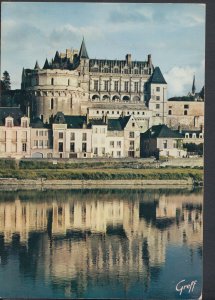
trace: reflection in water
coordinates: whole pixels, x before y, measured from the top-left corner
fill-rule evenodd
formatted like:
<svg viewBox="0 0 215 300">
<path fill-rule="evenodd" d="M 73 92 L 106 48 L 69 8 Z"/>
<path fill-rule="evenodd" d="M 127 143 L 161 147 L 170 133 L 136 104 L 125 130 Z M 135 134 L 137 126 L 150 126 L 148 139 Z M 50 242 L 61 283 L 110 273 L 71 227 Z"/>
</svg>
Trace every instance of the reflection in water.
<svg viewBox="0 0 215 300">
<path fill-rule="evenodd" d="M 141 297 L 146 294 L 153 282 L 158 282 L 167 259 L 167 247 L 185 247 L 189 249 L 191 263 L 197 253 L 200 260 L 202 256 L 202 191 L 179 191 L 175 190 L 137 191 L 103 191 L 51 191 L 37 192 L 33 191 L 7 192 L 0 192 L 0 249 L 1 261 L 0 270 L 7 267 L 14 256 L 18 259 L 20 276 L 26 276 L 34 280 L 42 280 L 50 286 L 54 294 L 41 295 L 49 297 L 56 295 L 74 297 L 97 297 L 103 286 L 103 298 L 107 292 L 105 287 L 109 286 L 113 288 L 111 296 L 125 297 L 130 295 L 133 286 L 140 284 L 141 288 L 132 296 Z M 92 295 L 91 287 L 99 287 L 96 295 L 96 288 Z M 113 289 L 118 289 L 115 294 Z M 37 295 L 31 293 L 31 297 Z M 16 295 L 11 292 L 10 296 Z"/>
</svg>

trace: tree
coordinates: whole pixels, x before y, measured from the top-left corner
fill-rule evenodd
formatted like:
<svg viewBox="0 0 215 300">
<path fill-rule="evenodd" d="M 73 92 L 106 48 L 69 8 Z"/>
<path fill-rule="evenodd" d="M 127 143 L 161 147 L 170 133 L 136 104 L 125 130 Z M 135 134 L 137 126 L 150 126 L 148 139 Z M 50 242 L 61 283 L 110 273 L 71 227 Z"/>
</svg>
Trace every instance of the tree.
<svg viewBox="0 0 215 300">
<path fill-rule="evenodd" d="M 4 71 L 2 79 L 3 84 L 2 85 L 3 89 L 7 91 L 7 90 L 11 90 L 11 86 L 10 77 L 9 73 L 6 71 Z"/>
</svg>

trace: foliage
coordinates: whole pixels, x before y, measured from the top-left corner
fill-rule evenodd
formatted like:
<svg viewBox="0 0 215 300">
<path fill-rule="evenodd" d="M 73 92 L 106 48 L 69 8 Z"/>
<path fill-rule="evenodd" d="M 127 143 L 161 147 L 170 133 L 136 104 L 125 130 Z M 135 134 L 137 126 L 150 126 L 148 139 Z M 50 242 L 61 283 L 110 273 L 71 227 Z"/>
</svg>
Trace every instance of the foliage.
<svg viewBox="0 0 215 300">
<path fill-rule="evenodd" d="M 183 145 L 186 150 L 187 148 L 187 152 L 197 153 L 195 154 L 199 155 L 203 155 L 203 143 L 198 144 L 198 145 L 194 143 L 186 143 Z"/>
<path fill-rule="evenodd" d="M 4 71 L 2 79 L 3 86 L 3 90 L 7 90 L 6 91 L 11 89 L 10 75 L 9 74 L 7 71 Z"/>
</svg>

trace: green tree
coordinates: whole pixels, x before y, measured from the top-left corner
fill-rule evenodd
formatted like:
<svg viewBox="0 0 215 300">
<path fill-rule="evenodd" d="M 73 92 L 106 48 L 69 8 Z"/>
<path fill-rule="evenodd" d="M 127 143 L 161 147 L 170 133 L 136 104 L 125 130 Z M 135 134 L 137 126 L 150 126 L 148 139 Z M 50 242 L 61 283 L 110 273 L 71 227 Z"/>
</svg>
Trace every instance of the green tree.
<svg viewBox="0 0 215 300">
<path fill-rule="evenodd" d="M 10 77 L 9 73 L 6 71 L 4 71 L 2 79 L 3 85 L 2 85 L 4 90 L 11 90 L 11 86 Z"/>
</svg>

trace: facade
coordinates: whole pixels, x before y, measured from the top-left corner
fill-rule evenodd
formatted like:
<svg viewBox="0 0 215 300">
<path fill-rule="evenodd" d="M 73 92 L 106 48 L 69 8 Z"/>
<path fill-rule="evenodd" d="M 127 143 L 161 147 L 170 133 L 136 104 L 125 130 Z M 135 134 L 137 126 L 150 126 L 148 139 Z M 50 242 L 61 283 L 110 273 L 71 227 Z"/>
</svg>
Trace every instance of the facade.
<svg viewBox="0 0 215 300">
<path fill-rule="evenodd" d="M 23 115 L 19 107 L 14 108 L 8 107 L 6 108 L 1 108 L 0 111 L 0 157 L 14 157 L 18 158 L 25 157 L 30 157 L 31 149 L 31 143 L 30 139 L 31 129 L 29 125 L 29 118 Z"/>
<path fill-rule="evenodd" d="M 169 128 L 165 125 L 156 125 L 151 127 L 151 128 L 141 135 L 141 157 L 155 156 L 159 158 L 160 157 L 186 157 L 187 153 L 186 149 L 183 149 L 183 135 L 178 132 L 173 130 Z"/>
<path fill-rule="evenodd" d="M 0 129 L 0 157 L 23 158 L 76 158 L 109 157 L 117 158 L 130 157 L 140 157 L 140 129 L 134 115 L 121 117 L 117 119 L 110 119 L 106 116 L 101 119 L 89 119 L 89 115 L 85 116 L 69 116 L 62 113 L 57 113 L 52 124 L 45 124 L 38 118 L 34 119 L 31 123 L 29 117 L 23 116 L 19 108 L 0 108 L 0 120 L 1 124 Z"/>
<path fill-rule="evenodd" d="M 195 80 L 195 75 L 193 81 L 191 93 L 190 91 L 187 96 L 179 97 L 175 97 L 168 99 L 167 106 L 167 125 L 172 128 L 176 128 L 180 127 L 181 129 L 188 130 L 199 130 L 204 128 L 204 86 L 199 93 L 196 93 Z"/>
<path fill-rule="evenodd" d="M 147 61 L 132 61 L 131 54 L 127 54 L 124 60 L 90 59 L 87 52 L 84 40 L 83 39 L 80 51 L 67 49 L 65 53 L 57 53 L 50 63 L 47 59 L 41 70 L 37 62 L 34 69 L 23 69 L 22 78 L 22 89 L 28 92 L 31 96 L 31 112 L 32 116 L 39 117 L 45 122 L 49 123 L 53 121 L 53 117 L 60 111 L 68 115 L 86 115 L 89 108 L 92 117 L 99 117 L 94 115 L 94 111 L 98 111 L 101 116 L 103 109 L 120 111 L 124 113 L 128 111 L 135 111 L 137 106 L 143 122 L 143 128 L 147 122 L 147 118 L 143 113 L 150 116 L 151 125 L 165 122 L 166 118 L 167 88 L 167 84 L 159 68 L 153 66 L 151 55 L 148 55 Z"/>
</svg>

